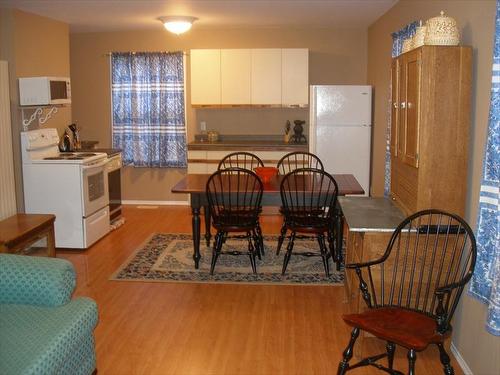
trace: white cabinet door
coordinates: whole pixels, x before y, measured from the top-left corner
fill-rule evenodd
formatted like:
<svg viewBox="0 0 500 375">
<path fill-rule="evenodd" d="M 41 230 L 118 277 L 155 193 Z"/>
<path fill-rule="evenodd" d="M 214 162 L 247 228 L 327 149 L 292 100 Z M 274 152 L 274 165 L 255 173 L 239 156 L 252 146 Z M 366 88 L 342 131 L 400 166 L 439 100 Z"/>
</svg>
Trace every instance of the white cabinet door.
<svg viewBox="0 0 500 375">
<path fill-rule="evenodd" d="M 291 105 L 308 106 L 308 101 L 309 82 L 308 79 L 308 49 L 282 49 L 282 105 Z"/>
<path fill-rule="evenodd" d="M 251 49 L 251 104 L 260 105 L 258 104 L 272 105 L 281 104 L 281 71 L 282 67 L 281 58 L 281 49 Z"/>
<path fill-rule="evenodd" d="M 199 49 L 190 51 L 191 75 L 191 105 L 221 104 L 221 54 L 219 49 Z"/>
<path fill-rule="evenodd" d="M 223 49 L 221 52 L 221 104 L 249 104 L 251 101 L 251 49 Z"/>
</svg>

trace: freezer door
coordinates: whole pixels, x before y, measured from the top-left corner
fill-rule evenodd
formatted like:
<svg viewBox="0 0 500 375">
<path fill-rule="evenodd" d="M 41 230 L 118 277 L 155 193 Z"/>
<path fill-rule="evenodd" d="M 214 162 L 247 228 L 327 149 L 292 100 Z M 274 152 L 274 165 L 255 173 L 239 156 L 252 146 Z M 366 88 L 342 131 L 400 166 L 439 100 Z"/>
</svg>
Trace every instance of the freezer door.
<svg viewBox="0 0 500 375">
<path fill-rule="evenodd" d="M 314 86 L 315 96 L 315 114 L 317 125 L 325 124 L 343 126 L 348 126 L 371 125 L 372 121 L 371 111 L 372 95 L 372 90 L 371 86 L 353 86 L 349 85 L 339 86 L 325 86 Z"/>
<path fill-rule="evenodd" d="M 316 153 L 322 161 L 327 172 L 331 174 L 353 174 L 365 191 L 365 195 L 369 195 L 370 181 L 370 161 L 371 139 L 371 126 L 344 127 L 323 125 L 317 127 L 317 132 Z"/>
</svg>

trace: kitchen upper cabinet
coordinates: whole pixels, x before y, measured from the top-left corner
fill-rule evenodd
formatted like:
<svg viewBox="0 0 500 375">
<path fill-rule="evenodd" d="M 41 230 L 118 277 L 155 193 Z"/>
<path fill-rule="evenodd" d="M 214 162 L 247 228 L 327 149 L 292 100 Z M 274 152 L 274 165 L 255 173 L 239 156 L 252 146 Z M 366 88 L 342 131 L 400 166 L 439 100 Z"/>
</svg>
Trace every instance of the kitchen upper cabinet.
<svg viewBox="0 0 500 375">
<path fill-rule="evenodd" d="M 469 137 L 472 58 L 471 47 L 431 46 L 423 46 L 393 59 L 392 66 L 391 157 L 391 195 L 407 214 L 428 208 L 437 208 L 463 215 L 465 206 Z"/>
<path fill-rule="evenodd" d="M 191 77 L 191 105 L 217 104 L 221 104 L 221 51 L 218 49 L 198 49 L 190 51 Z"/>
<path fill-rule="evenodd" d="M 308 49 L 215 49 L 213 50 L 191 50 L 191 99 L 192 105 L 214 106 L 221 105 L 265 105 L 308 106 Z"/>
<path fill-rule="evenodd" d="M 251 103 L 251 49 L 221 49 L 220 54 L 221 100 L 221 104 L 238 105 Z"/>
<path fill-rule="evenodd" d="M 251 49 L 251 104 L 260 105 L 281 105 L 282 89 L 281 75 L 282 67 L 282 49 Z"/>
<path fill-rule="evenodd" d="M 289 106 L 307 106 L 309 101 L 308 102 L 309 86 L 308 49 L 282 49 L 282 104 Z"/>
</svg>

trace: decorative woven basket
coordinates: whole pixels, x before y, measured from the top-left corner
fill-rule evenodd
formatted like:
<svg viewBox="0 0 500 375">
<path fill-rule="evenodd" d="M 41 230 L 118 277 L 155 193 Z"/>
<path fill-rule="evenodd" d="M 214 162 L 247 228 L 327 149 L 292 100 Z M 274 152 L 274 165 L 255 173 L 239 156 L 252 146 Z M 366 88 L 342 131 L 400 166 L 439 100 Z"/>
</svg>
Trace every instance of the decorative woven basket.
<svg viewBox="0 0 500 375">
<path fill-rule="evenodd" d="M 424 41 L 424 45 L 458 45 L 460 41 L 459 31 L 457 25 L 456 21 L 452 18 L 444 15 L 444 11 L 440 11 L 440 16 L 431 18 L 426 21 L 426 31 Z"/>
<path fill-rule="evenodd" d="M 413 48 L 417 48 L 424 45 L 424 43 L 426 32 L 427 27 L 425 26 L 420 26 L 418 27 L 417 27 L 415 35 L 413 37 Z"/>
<path fill-rule="evenodd" d="M 413 49 L 413 42 L 412 38 L 408 38 L 403 41 L 402 49 L 402 53 L 408 52 L 409 51 Z"/>
</svg>

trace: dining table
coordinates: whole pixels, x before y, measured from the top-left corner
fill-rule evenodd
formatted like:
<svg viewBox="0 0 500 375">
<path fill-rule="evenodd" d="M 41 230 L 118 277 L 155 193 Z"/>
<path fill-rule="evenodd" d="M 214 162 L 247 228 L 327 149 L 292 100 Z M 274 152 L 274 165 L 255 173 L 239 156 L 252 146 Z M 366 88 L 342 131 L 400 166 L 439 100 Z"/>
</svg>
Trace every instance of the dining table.
<svg viewBox="0 0 500 375">
<path fill-rule="evenodd" d="M 203 208 L 205 219 L 205 239 L 208 247 L 210 245 L 211 235 L 211 228 L 210 211 L 206 194 L 206 185 L 211 174 L 187 174 L 176 184 L 172 187 L 171 192 L 174 193 L 189 194 L 192 214 L 192 232 L 194 252 L 193 257 L 195 268 L 199 269 L 199 262 L 201 258 L 200 249 L 200 242 L 201 238 L 200 229 L 200 220 L 201 208 Z M 280 184 L 284 176 L 278 174 L 263 182 L 262 206 L 281 206 Z M 360 184 L 352 174 L 331 174 L 337 183 L 339 196 L 348 195 L 361 195 L 365 193 Z M 338 234 L 336 240 L 336 248 L 340 249 L 342 245 L 342 237 L 343 227 L 342 220 L 336 220 L 336 231 Z M 337 203 L 336 210 L 336 215 L 340 216 L 340 208 Z"/>
</svg>

